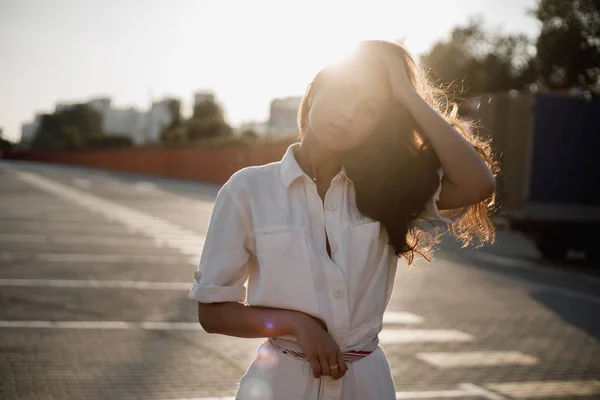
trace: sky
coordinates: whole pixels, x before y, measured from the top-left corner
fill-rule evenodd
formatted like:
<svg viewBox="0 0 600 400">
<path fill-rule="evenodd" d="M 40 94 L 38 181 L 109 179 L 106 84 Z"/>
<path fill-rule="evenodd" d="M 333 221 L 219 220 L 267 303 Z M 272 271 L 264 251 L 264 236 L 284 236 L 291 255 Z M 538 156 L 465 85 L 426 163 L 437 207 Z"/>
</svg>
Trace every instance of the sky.
<svg viewBox="0 0 600 400">
<path fill-rule="evenodd" d="M 403 39 L 409 51 L 417 56 L 424 53 L 438 40 L 447 38 L 453 26 L 464 24 L 473 16 L 481 16 L 489 29 L 505 32 L 522 32 L 535 37 L 539 31 L 539 24 L 525 12 L 536 4 L 536 0 L 374 0 L 353 2 L 332 0 L 252 0 L 0 0 L 0 125 L 7 140 L 19 140 L 22 123 L 30 121 L 36 112 L 53 112 L 55 102 L 78 102 L 101 96 L 110 96 L 114 106 L 147 108 L 153 99 L 158 100 L 165 96 L 176 96 L 182 100 L 184 113 L 189 113 L 195 91 L 212 90 L 225 110 L 227 120 L 234 125 L 253 120 L 267 120 L 270 101 L 277 97 L 301 95 L 316 72 L 328 62 L 344 55 L 358 39 Z"/>
</svg>

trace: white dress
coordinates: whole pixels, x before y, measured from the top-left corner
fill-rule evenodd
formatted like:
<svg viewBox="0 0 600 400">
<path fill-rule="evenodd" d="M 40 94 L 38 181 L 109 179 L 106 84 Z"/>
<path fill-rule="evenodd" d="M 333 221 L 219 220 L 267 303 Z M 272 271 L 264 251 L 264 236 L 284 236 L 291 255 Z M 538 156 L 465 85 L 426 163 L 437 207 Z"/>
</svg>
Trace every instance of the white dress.
<svg viewBox="0 0 600 400">
<path fill-rule="evenodd" d="M 292 150 L 297 143 L 290 146 L 281 161 L 261 166 L 245 168 L 234 174 L 218 193 L 208 229 L 199 267 L 194 274 L 194 281 L 188 297 L 200 302 L 245 302 L 250 305 L 299 310 L 326 321 L 329 331 L 342 350 L 373 339 L 382 329 L 383 315 L 391 295 L 398 259 L 387 242 L 387 234 L 379 222 L 362 216 L 356 206 L 353 185 L 342 170 L 332 181 L 323 202 L 317 191 L 316 184 L 300 169 Z M 350 367 L 341 380 L 334 380 L 327 376 L 314 379 L 309 363 L 284 354 L 273 348 L 266 339 L 258 349 L 255 359 L 241 379 L 236 399 L 242 400 L 361 399 L 395 400 L 395 389 L 388 361 L 381 347 L 361 360 L 346 364 Z M 442 182 L 428 205 L 423 218 L 453 223 L 465 215 L 469 208 L 438 211 L 437 204 Z M 326 237 L 330 242 L 331 258 L 326 252 Z"/>
</svg>

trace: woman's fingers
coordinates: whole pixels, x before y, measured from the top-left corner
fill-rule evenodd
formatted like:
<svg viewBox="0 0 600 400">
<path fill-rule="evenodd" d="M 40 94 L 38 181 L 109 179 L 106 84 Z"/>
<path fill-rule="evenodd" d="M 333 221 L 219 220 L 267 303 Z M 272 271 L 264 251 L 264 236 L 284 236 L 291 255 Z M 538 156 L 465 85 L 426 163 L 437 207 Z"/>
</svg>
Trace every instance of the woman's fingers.
<svg viewBox="0 0 600 400">
<path fill-rule="evenodd" d="M 343 367 L 339 361 L 337 353 L 339 353 L 339 351 L 329 357 L 329 361 L 328 361 L 330 368 L 332 378 L 336 379 L 340 379 L 343 375 L 342 370 Z M 337 368 L 331 369 L 331 366 L 334 366 L 337 365 Z"/>
<path fill-rule="evenodd" d="M 325 354 L 321 354 L 319 357 L 321 368 L 321 375 L 331 375 L 331 371 L 329 361 L 329 357 Z"/>
<path fill-rule="evenodd" d="M 318 357 L 310 357 L 309 360 L 311 367 L 313 371 L 313 376 L 316 378 L 320 378 L 321 374 L 321 364 Z"/>
<path fill-rule="evenodd" d="M 338 351 L 337 357 L 337 361 L 339 365 L 340 369 L 341 376 L 343 376 L 346 372 L 348 369 L 347 363 L 346 362 L 343 358 L 341 351 Z"/>
</svg>

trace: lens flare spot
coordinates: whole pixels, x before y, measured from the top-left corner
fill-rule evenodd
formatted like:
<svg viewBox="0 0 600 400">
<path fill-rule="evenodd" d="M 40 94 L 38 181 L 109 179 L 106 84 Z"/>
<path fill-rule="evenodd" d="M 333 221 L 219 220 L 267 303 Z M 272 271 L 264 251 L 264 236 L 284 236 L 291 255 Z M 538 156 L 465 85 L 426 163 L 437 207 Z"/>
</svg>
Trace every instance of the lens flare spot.
<svg viewBox="0 0 600 400">
<path fill-rule="evenodd" d="M 255 376 L 251 381 L 247 383 L 248 387 L 248 391 L 247 394 L 249 399 L 256 400 L 272 400 L 272 391 L 268 384 L 263 380 Z"/>
<path fill-rule="evenodd" d="M 257 350 L 256 358 L 255 362 L 257 367 L 265 369 L 269 368 L 273 368 L 277 366 L 278 362 L 277 351 L 267 346 L 262 346 Z"/>
</svg>

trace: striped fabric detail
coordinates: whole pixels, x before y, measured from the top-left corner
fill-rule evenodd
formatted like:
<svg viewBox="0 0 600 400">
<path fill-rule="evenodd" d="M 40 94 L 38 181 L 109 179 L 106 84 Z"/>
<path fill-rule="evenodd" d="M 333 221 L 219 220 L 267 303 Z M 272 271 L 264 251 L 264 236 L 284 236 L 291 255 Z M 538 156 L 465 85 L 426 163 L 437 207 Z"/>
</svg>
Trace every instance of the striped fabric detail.
<svg viewBox="0 0 600 400">
<path fill-rule="evenodd" d="M 268 338 L 271 345 L 282 353 L 308 362 L 308 359 L 305 354 L 301 350 L 297 342 L 285 339 L 277 338 Z M 359 350 L 357 349 L 347 350 L 341 353 L 345 362 L 353 362 L 361 359 L 372 353 L 378 346 L 379 341 L 377 337 L 368 342 L 365 346 L 356 346 L 358 347 L 364 347 Z"/>
</svg>

